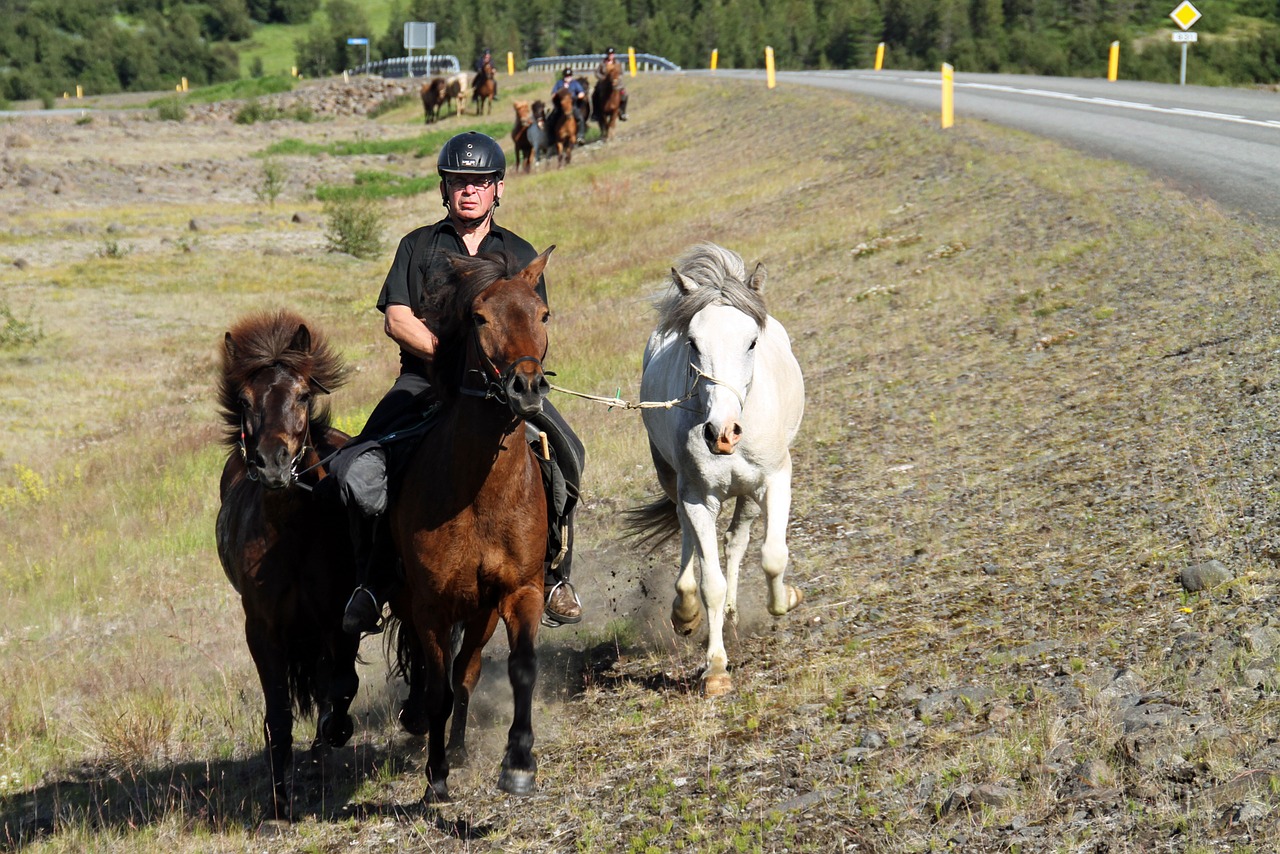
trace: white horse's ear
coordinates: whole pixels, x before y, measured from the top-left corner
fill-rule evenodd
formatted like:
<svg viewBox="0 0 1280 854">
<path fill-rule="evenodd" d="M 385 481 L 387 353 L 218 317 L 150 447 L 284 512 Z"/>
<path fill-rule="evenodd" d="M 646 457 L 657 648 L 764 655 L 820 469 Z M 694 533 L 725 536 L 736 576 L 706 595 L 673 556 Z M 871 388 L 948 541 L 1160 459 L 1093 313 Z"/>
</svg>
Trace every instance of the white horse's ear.
<svg viewBox="0 0 1280 854">
<path fill-rule="evenodd" d="M 766 270 L 762 262 L 758 262 L 748 282 L 748 286 L 751 290 L 763 293 L 765 283 L 767 276 Z"/>
<path fill-rule="evenodd" d="M 671 268 L 672 281 L 683 293 L 688 294 L 698 290 L 699 286 L 696 282 L 683 276 L 675 269 L 675 268 Z"/>
</svg>

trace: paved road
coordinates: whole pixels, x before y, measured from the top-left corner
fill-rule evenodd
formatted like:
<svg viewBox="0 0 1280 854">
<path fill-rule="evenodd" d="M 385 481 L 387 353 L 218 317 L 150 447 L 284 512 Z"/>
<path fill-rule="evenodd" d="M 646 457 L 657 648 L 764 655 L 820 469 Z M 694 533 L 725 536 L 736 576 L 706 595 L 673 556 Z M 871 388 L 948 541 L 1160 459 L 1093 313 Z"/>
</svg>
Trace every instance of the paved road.
<svg viewBox="0 0 1280 854">
<path fill-rule="evenodd" d="M 957 125 L 972 116 L 1056 139 L 1091 154 L 1125 161 L 1141 166 L 1188 193 L 1207 197 L 1257 220 L 1280 225 L 1280 92 L 1088 79 L 976 74 L 955 75 L 955 111 Z M 867 95 L 933 112 L 940 111 L 940 75 L 923 72 L 881 71 L 779 72 L 779 86 L 800 83 Z M 759 79 L 763 85 L 764 71 L 718 71 L 716 75 Z"/>
</svg>

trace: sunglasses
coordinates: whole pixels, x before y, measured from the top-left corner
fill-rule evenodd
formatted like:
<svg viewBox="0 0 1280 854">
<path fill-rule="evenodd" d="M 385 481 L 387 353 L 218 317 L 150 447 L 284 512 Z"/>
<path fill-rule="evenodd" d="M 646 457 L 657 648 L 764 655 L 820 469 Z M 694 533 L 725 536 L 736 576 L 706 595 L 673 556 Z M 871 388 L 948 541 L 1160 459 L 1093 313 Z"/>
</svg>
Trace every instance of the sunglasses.
<svg viewBox="0 0 1280 854">
<path fill-rule="evenodd" d="M 496 176 L 492 175 L 452 175 L 446 178 L 446 186 L 452 193 L 470 186 L 480 189 L 487 189 L 495 185 L 497 181 Z"/>
</svg>

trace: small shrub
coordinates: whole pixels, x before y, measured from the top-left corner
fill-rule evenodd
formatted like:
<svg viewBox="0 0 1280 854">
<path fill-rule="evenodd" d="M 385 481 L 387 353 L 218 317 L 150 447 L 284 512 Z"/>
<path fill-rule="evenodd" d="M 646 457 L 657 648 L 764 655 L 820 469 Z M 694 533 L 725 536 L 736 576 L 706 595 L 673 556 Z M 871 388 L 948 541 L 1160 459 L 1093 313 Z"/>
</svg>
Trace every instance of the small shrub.
<svg viewBox="0 0 1280 854">
<path fill-rule="evenodd" d="M 252 79 L 257 80 L 262 78 L 265 73 L 263 60 L 261 56 L 255 56 L 250 65 L 250 75 Z"/>
<path fill-rule="evenodd" d="M 308 105 L 300 103 L 292 108 L 288 113 L 289 117 L 299 122 L 308 123 L 315 121 L 316 117 L 314 110 Z"/>
<path fill-rule="evenodd" d="M 170 97 L 159 102 L 156 108 L 157 118 L 164 121 L 169 121 L 182 122 L 186 117 L 186 109 L 181 99 L 177 97 Z"/>
<path fill-rule="evenodd" d="M 6 301 L 0 301 L 0 349 L 15 349 L 33 345 L 40 341 L 44 336 L 43 330 L 38 326 L 28 319 L 18 318 Z"/>
<path fill-rule="evenodd" d="M 326 203 L 324 210 L 327 220 L 326 242 L 330 251 L 341 252 L 363 259 L 373 258 L 380 252 L 383 226 L 379 207 L 370 201 L 359 199 L 344 199 Z"/>
<path fill-rule="evenodd" d="M 83 126 L 91 124 L 93 121 L 93 116 L 86 114 L 77 118 L 75 122 L 76 126 Z"/>
<path fill-rule="evenodd" d="M 238 124 L 250 125 L 260 121 L 269 120 L 271 117 L 269 108 L 265 107 L 257 100 L 253 100 L 248 103 L 235 114 L 234 121 Z"/>
<path fill-rule="evenodd" d="M 288 175 L 285 166 L 278 160 L 268 157 L 262 162 L 262 179 L 254 191 L 257 198 L 260 202 L 266 202 L 273 208 L 287 181 Z"/>
<path fill-rule="evenodd" d="M 100 257 L 119 260 L 123 258 L 131 252 L 131 247 L 123 244 L 113 238 L 106 238 L 98 253 Z"/>
<path fill-rule="evenodd" d="M 56 104 L 56 99 L 53 93 L 48 92 L 44 92 L 39 95 L 43 109 L 50 110 L 54 108 Z"/>
</svg>

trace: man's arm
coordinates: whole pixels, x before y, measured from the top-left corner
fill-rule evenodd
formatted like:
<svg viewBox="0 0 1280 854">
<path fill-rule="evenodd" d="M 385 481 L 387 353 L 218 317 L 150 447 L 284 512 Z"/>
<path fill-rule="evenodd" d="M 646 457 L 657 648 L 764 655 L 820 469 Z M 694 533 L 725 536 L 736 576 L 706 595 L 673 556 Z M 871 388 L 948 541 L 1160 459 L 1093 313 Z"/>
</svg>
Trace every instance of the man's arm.
<svg viewBox="0 0 1280 854">
<path fill-rule="evenodd" d="M 437 337 L 423 321 L 416 317 L 411 307 L 400 304 L 387 304 L 384 319 L 384 332 L 404 350 L 429 362 L 433 358 L 438 342 Z"/>
</svg>

